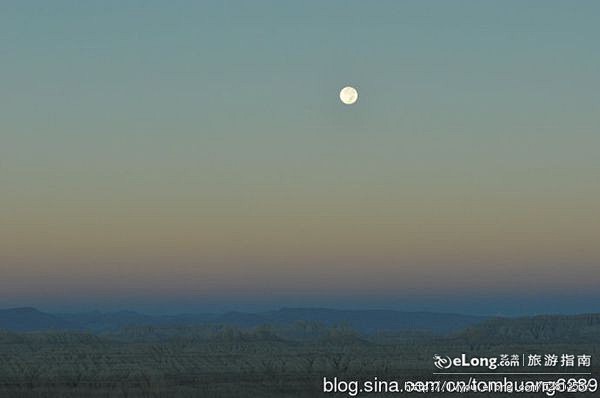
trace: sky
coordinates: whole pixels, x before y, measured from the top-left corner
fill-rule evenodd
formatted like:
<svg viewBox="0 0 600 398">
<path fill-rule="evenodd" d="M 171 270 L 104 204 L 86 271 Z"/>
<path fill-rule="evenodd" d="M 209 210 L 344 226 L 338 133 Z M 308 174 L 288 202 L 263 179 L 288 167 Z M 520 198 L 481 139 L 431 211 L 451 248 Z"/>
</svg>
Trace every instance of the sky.
<svg viewBox="0 0 600 398">
<path fill-rule="evenodd" d="M 8 1 L 0 2 L 0 307 L 28 305 L 50 310 L 129 309 L 157 312 L 241 309 L 246 310 L 308 305 L 353 308 L 388 308 L 498 314 L 598 311 L 600 276 L 600 56 L 598 49 L 600 3 L 593 1 L 250 1 Z M 355 106 L 342 105 L 337 94 L 346 85 L 357 87 L 360 97 Z"/>
</svg>

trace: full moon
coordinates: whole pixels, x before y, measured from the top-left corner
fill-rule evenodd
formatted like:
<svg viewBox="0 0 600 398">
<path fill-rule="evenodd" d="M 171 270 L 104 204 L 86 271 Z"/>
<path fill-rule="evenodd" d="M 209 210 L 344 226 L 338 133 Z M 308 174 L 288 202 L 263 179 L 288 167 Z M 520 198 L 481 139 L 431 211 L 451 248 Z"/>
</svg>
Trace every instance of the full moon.
<svg viewBox="0 0 600 398">
<path fill-rule="evenodd" d="M 340 99 L 343 103 L 347 105 L 351 105 L 355 103 L 358 99 L 358 94 L 357 90 L 353 87 L 349 86 L 347 86 L 342 89 L 341 90 L 339 94 Z"/>
</svg>

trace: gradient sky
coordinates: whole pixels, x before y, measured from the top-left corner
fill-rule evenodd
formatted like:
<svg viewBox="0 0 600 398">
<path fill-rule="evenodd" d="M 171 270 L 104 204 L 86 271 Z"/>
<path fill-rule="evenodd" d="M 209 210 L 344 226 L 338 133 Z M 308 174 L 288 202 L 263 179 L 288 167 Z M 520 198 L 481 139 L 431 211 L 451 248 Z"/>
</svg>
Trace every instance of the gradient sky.
<svg viewBox="0 0 600 398">
<path fill-rule="evenodd" d="M 31 305 L 44 309 L 134 308 L 151 312 L 306 305 L 442 310 L 487 313 L 578 312 L 599 310 L 600 262 L 600 3 L 595 1 L 122 1 L 9 1 L 0 2 L 0 307 Z M 337 93 L 346 83 L 358 87 L 361 96 L 356 106 L 342 106 Z"/>
</svg>

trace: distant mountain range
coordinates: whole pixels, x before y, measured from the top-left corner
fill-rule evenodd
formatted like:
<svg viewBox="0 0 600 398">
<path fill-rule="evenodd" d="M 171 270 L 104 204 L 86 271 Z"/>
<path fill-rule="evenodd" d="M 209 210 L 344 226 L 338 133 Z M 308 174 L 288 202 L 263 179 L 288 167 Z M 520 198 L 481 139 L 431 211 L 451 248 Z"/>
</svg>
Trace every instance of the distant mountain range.
<svg viewBox="0 0 600 398">
<path fill-rule="evenodd" d="M 428 312 L 404 312 L 389 310 L 341 310 L 318 308 L 285 308 L 275 311 L 255 313 L 231 312 L 220 314 L 186 314 L 153 316 L 130 311 L 124 311 L 105 313 L 97 311 L 83 313 L 63 314 L 50 314 L 28 307 L 0 310 L 0 329 L 19 332 L 60 330 L 65 331 L 87 331 L 97 333 L 115 331 L 125 327 L 134 326 L 195 326 L 209 324 L 229 325 L 246 328 L 268 324 L 280 326 L 293 324 L 300 321 L 317 322 L 327 326 L 336 325 L 348 326 L 358 332 L 370 334 L 379 331 L 422 331 L 443 334 L 459 331 L 482 322 L 490 317 Z"/>
<path fill-rule="evenodd" d="M 569 344 L 582 343 L 587 344 L 600 343 L 600 314 L 583 314 L 579 315 L 543 315 L 530 317 L 510 318 L 494 318 L 472 326 L 456 335 L 461 339 L 472 343 L 488 343 L 492 341 L 499 344 L 507 344 L 517 342 L 522 344 L 543 343 L 562 343 Z"/>
<path fill-rule="evenodd" d="M 58 330 L 69 330 L 78 329 L 77 325 L 70 322 L 55 315 L 41 312 L 33 308 L 27 307 L 0 310 L 0 329 L 12 331 L 35 331 Z"/>
<path fill-rule="evenodd" d="M 364 335 L 372 335 L 377 332 L 383 332 L 380 336 L 416 332 L 423 336 L 440 335 L 459 342 L 480 343 L 543 343 L 547 342 L 582 343 L 600 343 L 600 314 L 564 315 L 548 315 L 513 318 L 503 318 L 427 312 L 404 312 L 388 310 L 340 310 L 320 308 L 285 308 L 275 311 L 254 313 L 232 312 L 221 314 L 187 314 L 154 316 L 128 311 L 104 313 L 98 311 L 68 314 L 51 314 L 27 307 L 0 310 L 0 331 L 17 332 L 46 332 L 50 331 L 89 332 L 99 335 L 127 337 L 131 334 L 165 336 L 183 334 L 196 334 L 205 326 L 233 327 L 248 330 L 267 325 L 286 335 L 293 335 L 294 331 L 309 329 L 319 325 L 326 327 L 341 326 Z"/>
</svg>

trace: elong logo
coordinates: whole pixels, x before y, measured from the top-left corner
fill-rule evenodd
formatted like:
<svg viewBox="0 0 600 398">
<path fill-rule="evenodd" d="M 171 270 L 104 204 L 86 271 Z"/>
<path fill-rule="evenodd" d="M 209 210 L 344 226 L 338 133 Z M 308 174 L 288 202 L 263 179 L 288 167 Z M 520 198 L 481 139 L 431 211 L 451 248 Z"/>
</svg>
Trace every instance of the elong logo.
<svg viewBox="0 0 600 398">
<path fill-rule="evenodd" d="M 485 367 L 491 370 L 497 369 L 498 365 L 498 357 L 476 357 L 468 358 L 466 354 L 462 353 L 460 357 L 451 358 L 448 356 L 443 356 L 436 354 L 433 357 L 434 361 L 434 365 L 439 369 L 448 369 L 452 367 Z"/>
</svg>

